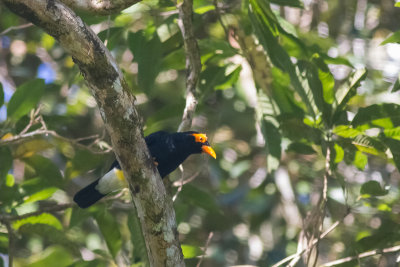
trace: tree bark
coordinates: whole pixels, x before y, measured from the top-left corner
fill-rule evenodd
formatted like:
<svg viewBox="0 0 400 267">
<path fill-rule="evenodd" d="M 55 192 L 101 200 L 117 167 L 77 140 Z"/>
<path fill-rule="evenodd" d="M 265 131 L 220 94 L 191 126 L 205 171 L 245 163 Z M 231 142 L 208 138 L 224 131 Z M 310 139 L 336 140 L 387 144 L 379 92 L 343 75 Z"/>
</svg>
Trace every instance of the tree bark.
<svg viewBox="0 0 400 267">
<path fill-rule="evenodd" d="M 73 11 L 58 0 L 1 0 L 11 11 L 40 27 L 56 39 L 65 50 L 70 53 L 74 61 L 79 67 L 97 103 L 106 128 L 110 136 L 114 151 L 124 171 L 138 215 L 146 245 L 149 262 L 151 266 L 185 266 L 176 228 L 175 215 L 171 199 L 167 196 L 164 186 L 151 157 L 143 137 L 141 119 L 134 105 L 135 98 L 128 87 L 117 64 L 101 41 L 93 32 Z"/>
</svg>

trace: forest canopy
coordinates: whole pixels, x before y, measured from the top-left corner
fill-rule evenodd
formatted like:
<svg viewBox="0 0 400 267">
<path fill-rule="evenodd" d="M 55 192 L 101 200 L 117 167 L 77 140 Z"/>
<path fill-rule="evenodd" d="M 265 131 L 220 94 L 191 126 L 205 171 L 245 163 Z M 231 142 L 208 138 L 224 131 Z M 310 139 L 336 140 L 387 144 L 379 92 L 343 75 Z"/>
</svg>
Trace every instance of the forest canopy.
<svg viewBox="0 0 400 267">
<path fill-rule="evenodd" d="M 79 1 L 69 0 L 0 0 L 0 266 L 159 266 L 159 260 L 170 266 L 396 266 L 400 260 L 399 212 L 400 126 L 400 2 L 392 0 L 178 0 Z M 206 134 L 217 155 L 216 159 L 201 155 L 192 155 L 181 167 L 162 180 L 154 170 L 143 137 L 160 130 L 171 132 L 195 130 Z M 130 187 L 114 192 L 88 209 L 80 209 L 72 200 L 75 193 L 106 173 L 117 154 Z M 164 249 L 155 260 L 151 258 L 153 245 Z M 175 248 L 169 255 L 167 248 Z"/>
</svg>

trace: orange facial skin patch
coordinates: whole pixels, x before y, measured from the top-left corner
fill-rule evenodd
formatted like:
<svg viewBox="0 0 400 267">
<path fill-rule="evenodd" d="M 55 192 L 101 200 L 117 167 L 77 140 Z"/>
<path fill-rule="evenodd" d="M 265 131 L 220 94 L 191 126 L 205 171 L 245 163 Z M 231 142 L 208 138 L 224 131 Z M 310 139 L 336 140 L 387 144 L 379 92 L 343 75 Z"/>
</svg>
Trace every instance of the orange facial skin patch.
<svg viewBox="0 0 400 267">
<path fill-rule="evenodd" d="M 206 134 L 198 133 L 194 133 L 196 134 L 191 134 L 195 137 L 195 141 L 201 143 L 207 142 L 207 138 Z"/>
</svg>

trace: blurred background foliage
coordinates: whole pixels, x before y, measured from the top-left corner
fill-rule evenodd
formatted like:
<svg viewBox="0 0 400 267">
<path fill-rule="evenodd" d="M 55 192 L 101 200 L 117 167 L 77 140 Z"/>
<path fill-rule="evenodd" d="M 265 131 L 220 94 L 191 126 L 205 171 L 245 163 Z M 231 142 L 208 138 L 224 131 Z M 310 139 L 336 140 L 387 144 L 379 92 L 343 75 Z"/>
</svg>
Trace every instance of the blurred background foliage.
<svg viewBox="0 0 400 267">
<path fill-rule="evenodd" d="M 218 160 L 193 155 L 183 166 L 183 173 L 178 170 L 170 175 L 180 238 L 187 266 L 196 266 L 206 250 L 201 266 L 228 266 L 244 264 L 268 267 L 294 253 L 323 225 L 323 231 L 339 220 L 339 225 L 318 243 L 318 265 L 348 256 L 354 256 L 369 250 L 390 248 L 400 244 L 399 228 L 400 108 L 399 104 L 400 38 L 400 4 L 392 0 L 234 0 L 195 0 L 193 18 L 203 66 L 198 91 L 199 102 L 192 129 L 207 133 Z M 96 103 L 72 59 L 53 38 L 0 5 L 1 54 L 0 61 L 0 265 L 7 266 L 10 243 L 16 266 L 142 266 L 144 249 L 127 191 L 117 192 L 89 209 L 81 210 L 71 203 L 73 194 L 106 171 L 113 157 Z M 173 0 L 146 0 L 110 17 L 80 14 L 112 52 L 137 98 L 137 106 L 144 119 L 144 135 L 158 130 L 177 131 L 185 103 L 185 58 L 182 37 L 177 25 L 178 13 Z M 399 253 L 389 253 L 343 263 L 339 266 L 396 266 Z M 303 267 L 314 261 L 303 258 L 296 264 Z M 327 181 L 326 198 L 323 193 L 325 177 Z M 191 180 L 182 186 L 181 177 Z M 318 210 L 322 198 L 323 208 Z"/>
</svg>

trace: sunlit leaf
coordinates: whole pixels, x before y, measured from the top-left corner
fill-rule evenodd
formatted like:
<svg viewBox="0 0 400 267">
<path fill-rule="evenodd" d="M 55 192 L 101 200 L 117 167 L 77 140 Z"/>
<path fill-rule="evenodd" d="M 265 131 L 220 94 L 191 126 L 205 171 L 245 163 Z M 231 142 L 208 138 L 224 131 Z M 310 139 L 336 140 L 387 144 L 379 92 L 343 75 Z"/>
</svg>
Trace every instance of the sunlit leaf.
<svg viewBox="0 0 400 267">
<path fill-rule="evenodd" d="M 384 45 L 390 43 L 400 43 L 400 31 L 397 31 L 395 32 L 390 36 L 384 40 L 381 44 L 382 45 Z"/>
<path fill-rule="evenodd" d="M 364 68 L 363 70 L 358 70 L 352 74 L 348 80 L 348 83 L 346 83 L 342 86 L 340 87 L 336 93 L 336 99 L 338 104 L 337 104 L 335 116 L 337 120 L 340 113 L 343 109 L 344 109 L 348 102 L 352 97 L 356 95 L 357 89 L 360 85 L 361 81 L 362 81 L 367 77 L 367 72 Z"/>
<path fill-rule="evenodd" d="M 360 170 L 364 170 L 366 165 L 368 162 L 368 158 L 365 154 L 360 151 L 356 151 L 355 154 L 354 160 L 353 162 L 356 167 Z"/>
<path fill-rule="evenodd" d="M 357 136 L 362 134 L 362 131 L 360 131 L 351 127 L 352 126 L 344 125 L 339 125 L 333 129 L 333 133 L 334 133 L 339 136 L 346 138 L 354 138 Z"/>
<path fill-rule="evenodd" d="M 79 260 L 70 265 L 67 266 L 69 267 L 105 267 L 109 266 L 109 262 L 107 260 L 99 259 L 95 259 L 90 261 L 84 260 Z"/>
<path fill-rule="evenodd" d="M 50 266 L 65 267 L 69 266 L 73 262 L 73 258 L 70 254 L 67 249 L 61 246 L 53 246 L 47 248 L 43 251 L 40 254 L 40 258 L 35 260 L 31 263 L 24 266 L 29 267 L 37 267 Z"/>
<path fill-rule="evenodd" d="M 385 145 L 376 139 L 368 136 L 363 135 L 359 135 L 354 139 L 352 140 L 352 144 L 354 144 L 360 151 L 375 155 L 378 155 L 383 153 L 387 150 L 386 149 Z"/>
<path fill-rule="evenodd" d="M 182 244 L 181 246 L 183 255 L 185 259 L 194 258 L 198 256 L 203 254 L 203 252 L 199 247 L 190 245 Z"/>
<path fill-rule="evenodd" d="M 119 226 L 117 222 L 115 217 L 110 214 L 107 210 L 103 208 L 104 209 L 99 210 L 94 213 L 95 218 L 109 250 L 114 259 L 119 251 L 120 251 L 122 244 L 121 234 L 119 230 Z"/>
<path fill-rule="evenodd" d="M 7 106 L 7 113 L 8 117 L 17 120 L 23 116 L 27 114 L 36 107 L 44 92 L 45 85 L 44 80 L 40 79 L 36 79 L 27 82 L 18 87 L 14 94 L 12 96 Z"/>
<path fill-rule="evenodd" d="M 24 203 L 34 202 L 47 199 L 51 197 L 58 189 L 59 188 L 53 187 L 48 187 L 31 195 L 24 199 Z"/>
<path fill-rule="evenodd" d="M 13 223 L 13 227 L 17 230 L 22 226 L 26 224 L 45 224 L 53 227 L 59 230 L 62 230 L 62 226 L 60 221 L 53 215 L 49 213 L 44 213 L 35 216 L 31 216 L 20 220 L 18 220 Z"/>
<path fill-rule="evenodd" d="M 344 151 L 342 147 L 337 144 L 334 145 L 335 153 L 335 157 L 334 161 L 335 163 L 339 163 L 343 160 L 344 156 Z"/>
<path fill-rule="evenodd" d="M 383 196 L 387 194 L 388 192 L 389 191 L 381 187 L 381 186 L 378 181 L 372 180 L 363 184 L 360 190 L 360 194 L 364 195 L 375 196 Z"/>
<path fill-rule="evenodd" d="M 304 7 L 303 2 L 298 0 L 270 0 L 270 2 L 279 5 L 284 6 L 288 6 L 302 8 Z"/>
<path fill-rule="evenodd" d="M 11 169 L 12 165 L 13 158 L 11 152 L 9 148 L 5 146 L 0 146 L 0 163 L 1 161 L 0 168 L 0 186 L 4 182 L 8 172 Z"/>
<path fill-rule="evenodd" d="M 364 108 L 360 108 L 353 119 L 351 123 L 354 126 L 356 126 L 368 123 L 372 123 L 376 120 L 382 119 L 389 118 L 394 126 L 400 126 L 400 105 L 389 103 L 385 103 L 383 104 L 375 104 Z"/>
<path fill-rule="evenodd" d="M 215 9 L 215 6 L 213 5 L 208 5 L 206 6 L 205 6 L 197 8 L 194 9 L 194 12 L 198 14 L 203 14 L 207 12 Z"/>
<path fill-rule="evenodd" d="M 26 140 L 20 144 L 15 148 L 14 157 L 17 158 L 27 158 L 32 156 L 37 153 L 54 147 L 54 146 L 50 141 L 40 137 L 30 140 Z"/>
</svg>

